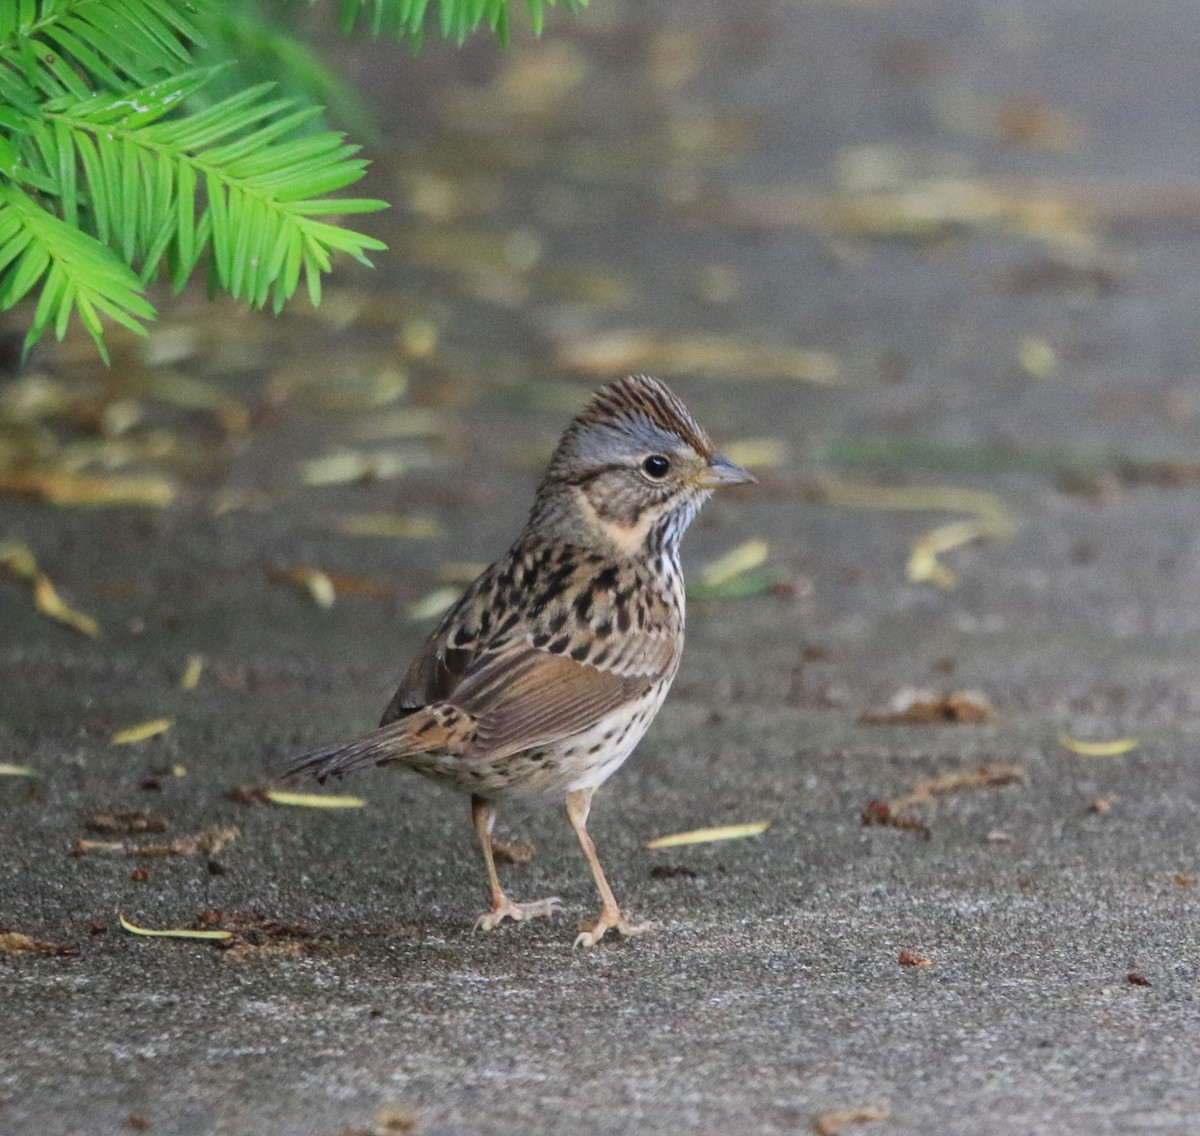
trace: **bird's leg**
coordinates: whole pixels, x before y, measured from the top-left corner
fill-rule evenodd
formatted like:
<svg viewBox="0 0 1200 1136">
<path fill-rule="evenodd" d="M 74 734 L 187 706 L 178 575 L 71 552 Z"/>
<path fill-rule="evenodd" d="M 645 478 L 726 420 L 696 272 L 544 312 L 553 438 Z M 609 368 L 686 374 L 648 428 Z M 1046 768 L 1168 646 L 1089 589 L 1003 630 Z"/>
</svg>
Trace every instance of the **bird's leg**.
<svg viewBox="0 0 1200 1136">
<path fill-rule="evenodd" d="M 521 921 L 541 916 L 550 916 L 561 904 L 561 900 L 555 897 L 528 903 L 516 903 L 507 896 L 500 885 L 494 859 L 491 836 L 495 821 L 496 810 L 491 801 L 473 794 L 471 799 L 473 823 L 480 842 L 488 874 L 491 894 L 491 909 L 479 917 L 475 925 L 476 929 L 491 931 L 506 918 Z"/>
<path fill-rule="evenodd" d="M 585 789 L 567 793 L 565 799 L 566 811 L 592 872 L 602 903 L 602 910 L 597 920 L 579 924 L 580 933 L 575 941 L 575 946 L 591 947 L 600 942 L 609 930 L 615 930 L 622 936 L 626 937 L 643 933 L 650 929 L 649 925 L 629 925 L 622 915 L 614 895 L 605 877 L 592 839 L 586 829 L 593 789 Z"/>
</svg>

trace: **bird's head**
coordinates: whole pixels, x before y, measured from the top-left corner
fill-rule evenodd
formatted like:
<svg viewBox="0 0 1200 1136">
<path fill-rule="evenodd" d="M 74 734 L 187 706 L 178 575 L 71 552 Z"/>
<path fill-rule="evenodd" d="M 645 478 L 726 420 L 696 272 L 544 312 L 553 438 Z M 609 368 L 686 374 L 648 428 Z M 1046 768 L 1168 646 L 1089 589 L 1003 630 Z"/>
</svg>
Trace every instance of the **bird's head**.
<svg viewBox="0 0 1200 1136">
<path fill-rule="evenodd" d="M 750 473 L 717 453 L 708 435 L 674 393 L 664 383 L 644 375 L 632 375 L 604 387 L 570 425 L 558 444 L 538 493 L 532 523 L 554 521 L 562 538 L 632 554 L 654 544 L 676 544 L 703 503 L 717 487 L 756 481 Z"/>
</svg>

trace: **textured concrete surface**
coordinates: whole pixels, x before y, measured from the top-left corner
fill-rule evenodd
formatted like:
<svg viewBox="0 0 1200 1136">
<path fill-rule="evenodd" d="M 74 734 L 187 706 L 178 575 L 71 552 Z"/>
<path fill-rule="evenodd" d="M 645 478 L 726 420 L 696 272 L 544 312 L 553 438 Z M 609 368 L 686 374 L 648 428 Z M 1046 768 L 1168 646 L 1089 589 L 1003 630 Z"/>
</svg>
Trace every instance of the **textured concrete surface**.
<svg viewBox="0 0 1200 1136">
<path fill-rule="evenodd" d="M 189 300 L 164 313 L 163 334 L 194 345 L 173 365 L 253 407 L 251 431 L 226 436 L 208 413 L 153 405 L 150 419 L 187 442 L 172 509 L 71 511 L 0 497 L 0 535 L 27 543 L 66 598 L 105 627 L 93 641 L 38 616 L 22 583 L 0 579 L 0 759 L 36 767 L 39 779 L 0 778 L 0 926 L 78 953 L 0 953 L 0 1130 L 8 1133 L 335 1134 L 415 1127 L 421 1134 L 804 1132 L 827 1110 L 884 1108 L 887 1118 L 840 1130 L 900 1134 L 1192 1133 L 1200 1130 L 1199 977 L 1200 510 L 1195 489 L 1200 231 L 1194 181 L 1200 10 L 1190 3 L 594 3 L 504 59 L 482 41 L 461 54 L 335 47 L 385 119 L 375 190 L 401 203 L 376 229 L 393 247 L 374 274 L 344 272 L 322 317 L 254 318 Z M 536 843 L 532 864 L 503 869 L 516 896 L 562 895 L 561 918 L 473 934 L 485 890 L 464 801 L 406 775 L 381 772 L 343 785 L 369 800 L 362 811 L 322 812 L 238 803 L 226 791 L 262 780 L 271 756 L 372 724 L 428 625 L 406 615 L 448 562 L 494 556 L 524 519 L 537 458 L 599 375 L 568 366 L 570 345 L 628 329 L 823 350 L 841 361 L 838 383 L 683 375 L 670 379 L 719 439 L 781 438 L 787 455 L 758 488 L 712 502 L 685 546 L 691 568 L 749 538 L 764 538 L 789 590 L 693 605 L 687 656 L 673 695 L 636 756 L 597 798 L 592 827 L 617 894 L 656 934 L 573 953 L 573 925 L 596 901 L 560 810 L 514 807 L 501 815 L 506 835 Z M 393 362 L 409 371 L 408 399 L 451 423 L 435 443 L 400 444 L 443 464 L 393 479 L 321 489 L 299 485 L 295 462 L 361 439 L 376 412 L 322 413 L 287 395 L 304 369 L 341 378 Z M 961 513 L 836 507 L 813 488 L 820 479 L 994 492 L 1017 525 L 1015 536 L 946 553 L 956 589 L 905 580 L 911 541 Z M 811 201 L 847 189 L 838 171 L 866 162 L 959 202 L 958 222 L 903 240 L 811 218 Z M 140 808 L 171 822 L 161 841 L 232 824 L 239 839 L 211 856 L 67 855 L 96 812 Z M 996 710 L 985 724 L 863 725 L 859 716 L 912 686 L 983 691 Z M 1014 764 L 1021 781 L 949 794 L 918 810 L 932 836 L 859 822 L 869 800 L 900 797 L 927 777 Z M 374 541 L 331 532 L 330 517 L 401 508 L 433 515 L 444 533 L 431 541 Z M 300 563 L 387 586 L 323 609 L 264 573 Z M 117 926 L 187 927 L 214 911 L 256 951 L 132 937 Z M 647 839 L 687 828 L 761 819 L 772 826 L 759 838 L 649 853 Z M 1140 743 L 1121 757 L 1076 757 L 1055 741 L 1059 733 Z M 137 746 L 111 747 L 111 731 L 161 715 L 176 719 L 170 732 Z M 435 351 L 398 353 L 396 329 L 417 318 L 441 327 Z M 47 350 L 34 364 L 65 383 L 83 366 L 69 349 Z M 198 689 L 178 689 L 188 654 L 207 659 Z M 214 516 L 219 494 L 233 488 L 256 507 Z"/>
</svg>

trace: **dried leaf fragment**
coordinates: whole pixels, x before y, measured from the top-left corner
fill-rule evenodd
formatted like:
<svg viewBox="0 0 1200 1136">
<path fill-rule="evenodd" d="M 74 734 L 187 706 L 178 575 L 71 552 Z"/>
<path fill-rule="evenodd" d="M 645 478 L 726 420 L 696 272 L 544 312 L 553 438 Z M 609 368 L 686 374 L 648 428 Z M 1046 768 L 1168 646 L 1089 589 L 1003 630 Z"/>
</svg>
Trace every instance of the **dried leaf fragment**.
<svg viewBox="0 0 1200 1136">
<path fill-rule="evenodd" d="M 492 851 L 497 862 L 521 866 L 529 864 L 535 856 L 535 847 L 532 843 L 502 840 L 492 837 Z"/>
<path fill-rule="evenodd" d="M 957 586 L 957 575 L 939 562 L 937 556 L 977 540 L 1005 538 L 1013 533 L 1013 525 L 1005 518 L 982 518 L 946 524 L 919 536 L 913 543 L 906 571 L 907 578 L 912 582 L 928 582 L 945 589 Z"/>
<path fill-rule="evenodd" d="M 38 772 L 30 767 L 4 762 L 0 762 L 0 776 L 25 777 L 35 777 L 40 776 Z"/>
<path fill-rule="evenodd" d="M 174 719 L 168 718 L 158 718 L 116 731 L 111 737 L 110 744 L 114 746 L 139 743 L 159 735 L 171 729 L 174 724 Z"/>
<path fill-rule="evenodd" d="M 215 855 L 237 839 L 240 834 L 238 827 L 214 827 L 197 834 L 182 835 L 172 840 L 164 842 L 130 843 L 119 841 L 80 839 L 74 844 L 70 854 L 76 857 L 96 853 L 107 853 L 122 854 L 130 858 L 156 858 L 168 856 L 204 854 Z"/>
<path fill-rule="evenodd" d="M 290 585 L 305 591 L 319 607 L 327 610 L 334 605 L 336 598 L 335 587 L 329 575 L 318 569 L 306 566 L 295 566 L 268 570 L 267 577 L 270 582 Z"/>
<path fill-rule="evenodd" d="M 769 820 L 748 823 L 692 830 L 656 838 L 643 845 L 646 849 L 651 850 L 722 841 L 740 839 L 760 835 L 771 825 Z"/>
<path fill-rule="evenodd" d="M 830 1110 L 820 1113 L 814 1121 L 811 1128 L 815 1136 L 840 1136 L 841 1129 L 846 1126 L 886 1120 L 891 1114 L 891 1109 L 885 1106 L 874 1106 L 835 1110 Z"/>
<path fill-rule="evenodd" d="M 859 717 L 860 724 L 922 724 L 940 722 L 956 724 L 984 724 L 994 716 L 994 707 L 982 692 L 970 690 L 941 693 L 923 688 L 904 688 L 897 692 L 885 706 L 865 711 Z"/>
<path fill-rule="evenodd" d="M 0 566 L 4 567 L 11 575 L 20 579 L 33 580 L 38 574 L 36 559 L 30 549 L 20 542 L 11 541 L 0 543 Z"/>
<path fill-rule="evenodd" d="M 722 453 L 730 460 L 744 467 L 758 469 L 778 466 L 783 464 L 787 453 L 787 443 L 781 438 L 762 437 L 734 440 L 722 446 Z"/>
<path fill-rule="evenodd" d="M 119 834 L 126 835 L 145 833 L 162 833 L 168 830 L 169 822 L 165 817 L 142 811 L 120 811 L 116 812 L 94 814 L 84 820 L 83 825 L 90 832 L 107 835 Z"/>
<path fill-rule="evenodd" d="M 0 492 L 36 498 L 51 504 L 65 506 L 114 506 L 135 505 L 164 508 L 173 503 L 175 492 L 173 486 L 163 479 L 148 477 L 128 478 L 89 476 L 72 473 L 25 473 L 9 472 L 0 475 Z"/>
<path fill-rule="evenodd" d="M 80 954 L 80 948 L 75 944 L 55 944 L 35 939 L 23 933 L 0 928 L 0 953 L 34 953 L 57 957 L 71 957 Z"/>
<path fill-rule="evenodd" d="M 337 531 L 348 536 L 420 540 L 434 539 L 443 535 L 443 529 L 434 518 L 417 514 L 381 513 L 354 514 L 334 519 L 333 526 Z"/>
<path fill-rule="evenodd" d="M 365 807 L 366 798 L 348 795 L 314 794 L 268 789 L 263 794 L 267 800 L 275 804 L 288 806 L 324 809 L 348 809 Z"/>
<path fill-rule="evenodd" d="M 1072 753 L 1082 757 L 1109 757 L 1120 756 L 1133 750 L 1140 744 L 1138 739 L 1129 737 L 1105 741 L 1083 741 L 1061 732 L 1057 737 L 1060 746 Z"/>
<path fill-rule="evenodd" d="M 266 579 L 272 583 L 299 588 L 308 592 L 311 598 L 322 608 L 330 608 L 338 595 L 374 597 L 389 597 L 395 593 L 395 585 L 387 581 L 343 573 L 333 573 L 305 566 L 271 568 L 266 571 Z"/>
<path fill-rule="evenodd" d="M 180 689 L 187 691 L 195 690 L 198 686 L 202 675 L 205 661 L 202 655 L 196 654 L 188 655 L 185 667 L 180 679 Z"/>
<path fill-rule="evenodd" d="M 34 582 L 34 606 L 37 611 L 89 637 L 97 637 L 100 633 L 100 626 L 95 619 L 68 606 L 59 596 L 51 581 L 43 574 L 39 573 Z"/>
<path fill-rule="evenodd" d="M 770 344 L 709 334 L 671 335 L 645 330 L 629 329 L 561 343 L 556 356 L 559 366 L 584 373 L 605 375 L 642 370 L 670 376 L 700 372 L 728 379 L 748 380 L 782 379 L 827 384 L 839 380 L 840 362 L 831 354 L 779 344 Z"/>
<path fill-rule="evenodd" d="M 227 799 L 236 803 L 246 805 L 260 805 L 268 803 L 269 786 L 262 784 L 249 783 L 230 787 L 224 795 Z"/>
<path fill-rule="evenodd" d="M 766 561 L 769 549 L 766 541 L 755 539 L 743 543 L 707 565 L 701 571 L 701 579 L 706 586 L 713 588 L 718 587 L 759 566 Z"/>
<path fill-rule="evenodd" d="M 409 451 L 383 450 L 364 452 L 346 450 L 303 462 L 300 467 L 301 478 L 305 484 L 313 486 L 343 485 L 359 482 L 391 479 L 414 470 L 436 464 L 430 454 Z"/>
<path fill-rule="evenodd" d="M 852 482 L 829 481 L 807 488 L 807 495 L 833 505 L 900 510 L 965 512 L 973 515 L 972 519 L 943 526 L 920 536 L 914 541 L 906 570 L 907 578 L 913 582 L 929 582 L 944 588 L 954 587 L 957 582 L 955 575 L 937 560 L 941 554 L 978 539 L 1003 539 L 1015 533 L 1015 527 L 999 498 L 990 493 L 946 487 L 891 487 Z"/>
<path fill-rule="evenodd" d="M 1026 775 L 1026 768 L 1021 764 L 981 765 L 977 770 L 953 771 L 922 780 L 908 793 L 891 800 L 871 800 L 863 811 L 860 818 L 863 826 L 880 825 L 916 831 L 926 838 L 932 835 L 931 829 L 912 815 L 915 810 L 930 803 L 938 796 L 971 789 L 1002 787 L 1024 779 Z"/>
<path fill-rule="evenodd" d="M 445 613 L 458 599 L 461 594 L 461 588 L 450 586 L 445 586 L 434 589 L 413 603 L 408 606 L 406 613 L 411 620 L 417 621 L 435 618 Z"/>
<path fill-rule="evenodd" d="M 1026 337 L 1019 342 L 1018 357 L 1022 369 L 1032 376 L 1038 378 L 1046 378 L 1051 376 L 1058 367 L 1057 355 L 1052 346 L 1044 340 L 1036 337 Z"/>
<path fill-rule="evenodd" d="M 377 1136 L 406 1136 L 417 1131 L 419 1120 L 418 1114 L 413 1109 L 397 1106 L 385 1106 L 378 1110 L 375 1117 L 375 1124 Z"/>
<path fill-rule="evenodd" d="M 35 557 L 28 547 L 18 542 L 0 543 L 0 565 L 15 577 L 32 583 L 35 610 L 83 634 L 94 637 L 100 634 L 100 627 L 96 620 L 69 607 L 59 596 L 48 576 L 39 570 Z"/>
<path fill-rule="evenodd" d="M 225 930 L 196 930 L 183 928 L 165 929 L 151 929 L 140 927 L 129 922 L 122 914 L 118 919 L 122 928 L 128 932 L 140 936 L 160 938 L 190 939 L 197 940 L 224 940 L 232 937 L 232 932 Z"/>
</svg>

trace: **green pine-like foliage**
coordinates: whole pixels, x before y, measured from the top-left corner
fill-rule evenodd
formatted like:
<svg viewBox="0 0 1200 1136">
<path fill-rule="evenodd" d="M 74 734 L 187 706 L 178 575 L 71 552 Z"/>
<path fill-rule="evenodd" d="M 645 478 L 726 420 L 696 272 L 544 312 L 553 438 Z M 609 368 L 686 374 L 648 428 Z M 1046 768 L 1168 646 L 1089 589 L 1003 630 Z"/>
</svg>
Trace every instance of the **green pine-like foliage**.
<svg viewBox="0 0 1200 1136">
<path fill-rule="evenodd" d="M 104 319 L 142 333 L 155 312 L 145 293 L 148 284 L 163 276 L 179 291 L 204 262 L 210 288 L 277 311 L 304 281 L 314 305 L 335 252 L 363 261 L 382 243 L 337 223 L 337 218 L 387 207 L 379 200 L 330 196 L 360 180 L 367 164 L 343 135 L 323 128 L 322 110 L 303 93 L 320 67 L 299 41 L 243 0 L 0 0 L 0 312 L 27 298 L 37 299 L 26 339 L 26 350 L 50 329 L 60 338 L 77 316 L 104 355 Z M 460 40 L 484 23 L 504 41 L 508 33 L 506 0 L 437 0 L 436 12 L 430 0 L 340 0 L 341 27 L 349 32 L 357 23 L 419 43 L 424 27 L 435 18 L 442 35 Z M 253 37 L 256 28 L 282 67 L 294 60 L 310 72 L 290 86 L 301 94 L 280 96 L 275 82 L 228 84 L 228 62 L 199 63 L 229 50 L 230 36 Z M 526 0 L 532 26 L 540 31 L 544 7 L 556 0 Z M 587 0 L 565 0 L 574 9 Z"/>
</svg>

